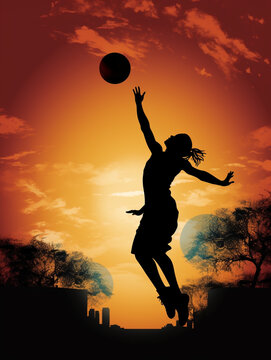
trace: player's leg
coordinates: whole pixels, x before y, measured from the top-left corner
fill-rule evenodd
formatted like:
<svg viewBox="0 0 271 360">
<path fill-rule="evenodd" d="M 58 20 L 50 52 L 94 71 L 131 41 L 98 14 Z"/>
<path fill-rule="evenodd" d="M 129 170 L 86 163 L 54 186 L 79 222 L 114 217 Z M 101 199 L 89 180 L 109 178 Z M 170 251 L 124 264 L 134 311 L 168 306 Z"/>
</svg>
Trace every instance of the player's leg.
<svg viewBox="0 0 271 360">
<path fill-rule="evenodd" d="M 173 264 L 171 260 L 165 253 L 161 253 L 161 254 L 155 256 L 154 258 L 155 260 L 158 264 L 165 276 L 171 288 L 175 290 L 180 292 L 180 290 L 177 281 Z"/>
<path fill-rule="evenodd" d="M 140 254 L 135 254 L 135 256 L 138 262 L 156 289 L 158 293 L 162 290 L 163 290 L 165 286 L 160 276 L 155 262 L 151 256 L 150 255 Z"/>
<path fill-rule="evenodd" d="M 157 292 L 159 296 L 158 297 L 163 305 L 165 306 L 166 311 L 169 318 L 173 318 L 175 315 L 175 309 L 174 307 L 169 300 L 169 293 L 170 289 L 164 285 L 159 273 L 155 262 L 151 256 L 139 254 L 135 254 L 135 256 L 137 260 L 152 283 L 156 289 Z"/>
<path fill-rule="evenodd" d="M 189 296 L 186 294 L 182 294 L 179 288 L 175 273 L 173 264 L 171 260 L 164 252 L 154 257 L 164 274 L 170 286 L 170 291 L 168 295 L 168 303 L 171 303 L 177 311 L 178 312 L 179 322 L 181 326 L 187 322 L 188 316 L 188 308 Z"/>
</svg>

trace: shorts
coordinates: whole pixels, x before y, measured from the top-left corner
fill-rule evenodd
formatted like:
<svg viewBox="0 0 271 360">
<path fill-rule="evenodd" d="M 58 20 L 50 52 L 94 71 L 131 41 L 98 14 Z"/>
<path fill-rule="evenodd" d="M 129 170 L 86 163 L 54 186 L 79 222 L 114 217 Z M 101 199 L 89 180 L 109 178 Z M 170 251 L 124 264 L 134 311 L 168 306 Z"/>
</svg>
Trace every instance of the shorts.
<svg viewBox="0 0 271 360">
<path fill-rule="evenodd" d="M 175 201 L 171 196 L 167 199 L 152 206 L 145 206 L 144 213 L 136 233 L 132 246 L 131 253 L 135 254 L 154 255 L 166 252 L 172 248 L 169 244 L 172 240 L 172 236 L 176 230 L 178 225 L 178 212 Z"/>
</svg>

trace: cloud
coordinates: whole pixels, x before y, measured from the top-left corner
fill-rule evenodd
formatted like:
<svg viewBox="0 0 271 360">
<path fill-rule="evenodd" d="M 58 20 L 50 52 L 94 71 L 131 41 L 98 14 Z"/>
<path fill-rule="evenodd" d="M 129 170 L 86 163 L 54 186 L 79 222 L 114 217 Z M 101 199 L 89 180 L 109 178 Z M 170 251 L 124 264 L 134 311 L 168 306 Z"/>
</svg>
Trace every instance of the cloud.
<svg viewBox="0 0 271 360">
<path fill-rule="evenodd" d="M 29 234 L 33 237 L 34 237 L 38 240 L 51 244 L 63 244 L 64 240 L 70 237 L 71 235 L 65 232 L 60 232 L 48 229 L 44 229 L 42 230 L 38 229 L 34 229 L 29 232 Z"/>
<path fill-rule="evenodd" d="M 62 209 L 62 213 L 65 215 L 70 216 L 77 214 L 78 214 L 79 210 L 80 212 L 80 207 L 72 207 L 74 208 Z"/>
<path fill-rule="evenodd" d="M 120 197 L 131 197 L 140 196 L 144 194 L 143 191 L 139 190 L 135 191 L 131 191 L 123 192 L 116 192 L 111 194 L 111 196 Z"/>
<path fill-rule="evenodd" d="M 2 157 L 0 157 L 0 160 L 11 161 L 17 161 L 19 159 L 28 155 L 36 153 L 36 151 L 31 150 L 29 151 L 24 151 L 10 155 Z"/>
<path fill-rule="evenodd" d="M 80 226 L 86 224 L 92 224 L 96 222 L 89 218 L 85 218 L 79 215 L 81 208 L 79 207 L 67 207 L 66 201 L 61 198 L 51 199 L 45 192 L 41 191 L 38 187 L 33 181 L 25 179 L 21 179 L 17 181 L 16 185 L 24 191 L 34 195 L 39 199 L 30 198 L 26 199 L 27 206 L 22 210 L 23 213 L 28 215 L 33 213 L 40 209 L 47 211 L 53 211 L 57 210 L 58 215 L 64 216 L 76 226 Z"/>
<path fill-rule="evenodd" d="M 9 116 L 5 114 L 0 114 L 0 136 L 3 135 L 12 135 L 16 134 L 27 135 L 31 134 L 33 130 L 23 119 L 17 117 L 11 116 Z M 0 109 L 1 113 L 2 112 L 4 110 Z"/>
<path fill-rule="evenodd" d="M 89 177 L 89 182 L 95 185 L 101 186 L 105 186 L 114 184 L 118 183 L 122 183 L 122 184 L 131 182 L 133 180 L 129 177 L 128 177 L 123 169 L 118 167 L 114 164 L 110 164 L 104 168 L 95 170 L 95 175 L 93 175 L 90 179 Z"/>
<path fill-rule="evenodd" d="M 164 7 L 163 13 L 166 15 L 172 16 L 174 17 L 178 17 L 179 13 L 180 13 L 181 5 L 182 4 L 177 3 L 174 5 Z"/>
<path fill-rule="evenodd" d="M 17 181 L 16 185 L 20 188 L 25 192 L 29 192 L 35 195 L 40 198 L 45 198 L 46 196 L 46 194 L 40 190 L 37 186 L 33 181 L 24 179 L 21 179 Z"/>
<path fill-rule="evenodd" d="M 66 203 L 63 199 L 59 198 L 57 198 L 53 200 L 49 199 L 45 194 L 45 197 L 40 200 L 26 199 L 26 201 L 28 205 L 27 207 L 23 209 L 23 213 L 26 214 L 31 214 L 35 212 L 39 209 L 50 210 L 60 209 L 60 212 L 65 215 L 67 215 L 63 212 L 63 208 L 65 208 L 66 204 Z M 32 192 L 33 194 L 33 191 L 29 191 Z"/>
<path fill-rule="evenodd" d="M 204 67 L 200 69 L 201 68 L 195 67 L 195 71 L 200 75 L 206 77 L 212 77 L 212 74 L 207 72 L 205 68 Z"/>
<path fill-rule="evenodd" d="M 171 185 L 172 186 L 174 186 L 180 184 L 190 183 L 195 181 L 193 177 L 192 176 L 185 173 L 180 173 L 182 174 L 177 175 L 175 179 L 173 181 Z"/>
<path fill-rule="evenodd" d="M 210 185 L 208 185 L 204 190 L 200 189 L 192 190 L 188 192 L 185 196 L 183 201 L 180 202 L 181 205 L 184 204 L 202 207 L 209 205 L 214 200 L 210 197 L 215 196 L 216 200 L 218 195 L 224 195 L 230 190 L 225 187 L 221 187 Z"/>
<path fill-rule="evenodd" d="M 192 205 L 194 206 L 203 207 L 211 203 L 213 201 L 208 197 L 207 196 L 206 191 L 205 191 L 198 189 L 197 190 L 191 191 L 186 195 L 185 200 L 180 203 L 183 204 Z"/>
<path fill-rule="evenodd" d="M 271 146 L 271 127 L 269 126 L 263 126 L 253 131 L 251 134 L 252 139 L 255 141 L 255 145 L 260 148 L 270 148 Z"/>
<path fill-rule="evenodd" d="M 74 0 L 74 4 L 77 11 L 77 12 L 82 13 L 84 13 L 90 10 L 91 9 L 91 5 L 89 1 L 85 0 Z"/>
<path fill-rule="evenodd" d="M 245 71 L 247 74 L 251 74 L 251 68 L 249 67 L 247 67 Z"/>
<path fill-rule="evenodd" d="M 182 184 L 194 182 L 194 180 L 192 179 L 177 179 L 173 181 L 171 185 L 172 186 L 174 186 L 178 184 Z"/>
<path fill-rule="evenodd" d="M 211 15 L 194 8 L 195 9 L 188 10 L 185 14 L 185 19 L 178 21 L 178 26 L 185 29 L 187 36 L 190 37 L 195 36 L 198 40 L 198 44 L 203 53 L 211 57 L 229 79 L 233 73 L 238 71 L 235 65 L 240 58 L 244 58 L 251 61 L 257 62 L 261 57 L 259 54 L 248 49 L 243 40 L 235 38 L 231 38 L 226 32 L 222 30 L 221 26 L 217 19 Z"/>
<path fill-rule="evenodd" d="M 105 23 L 97 28 L 100 29 L 109 29 L 109 30 L 118 28 L 125 27 L 129 25 L 129 23 L 128 19 L 122 18 L 118 18 L 120 19 L 107 19 Z"/>
<path fill-rule="evenodd" d="M 34 165 L 34 168 L 38 171 L 44 171 L 48 166 L 48 164 L 44 163 L 38 163 Z"/>
<path fill-rule="evenodd" d="M 147 16 L 154 18 L 158 18 L 157 11 L 152 0 L 126 0 L 124 3 L 124 7 L 133 9 L 133 11 L 137 13 L 140 12 L 144 13 Z"/>
<path fill-rule="evenodd" d="M 244 164 L 238 163 L 229 163 L 225 166 L 234 167 L 245 168 L 246 166 Z"/>
<path fill-rule="evenodd" d="M 252 22 L 256 22 L 262 25 L 263 25 L 265 21 L 264 22 L 264 18 L 259 18 L 255 17 L 252 15 L 248 14 L 247 16 L 250 21 Z"/>
<path fill-rule="evenodd" d="M 38 227 L 46 227 L 47 225 L 48 224 L 44 221 L 39 221 L 34 224 Z"/>
<path fill-rule="evenodd" d="M 65 14 L 70 14 L 83 15 L 87 14 L 98 18 L 105 17 L 109 17 L 113 18 L 114 14 L 113 10 L 109 7 L 106 1 L 100 0 L 91 1 L 87 0 L 69 0 L 71 1 L 63 0 L 54 0 L 56 1 L 51 1 L 50 5 L 50 9 L 49 13 L 41 15 L 42 18 L 46 18 L 52 16 L 60 15 Z"/>
<path fill-rule="evenodd" d="M 115 39 L 105 38 L 96 31 L 85 26 L 81 26 L 75 30 L 74 34 L 73 34 L 68 37 L 68 41 L 71 43 L 75 43 L 84 44 L 87 46 L 89 53 L 98 56 L 104 55 L 108 53 L 115 52 L 119 52 L 124 54 L 132 58 L 136 59 L 140 59 L 144 57 L 147 50 L 147 44 L 142 41 L 134 41 L 127 37 L 119 40 Z"/>
<path fill-rule="evenodd" d="M 90 175 L 94 173 L 94 165 L 90 163 L 80 163 L 69 162 L 65 163 L 57 163 L 53 164 L 53 169 L 55 169 L 57 171 L 58 175 L 65 175 L 69 173 L 82 174 L 88 174 Z"/>
</svg>

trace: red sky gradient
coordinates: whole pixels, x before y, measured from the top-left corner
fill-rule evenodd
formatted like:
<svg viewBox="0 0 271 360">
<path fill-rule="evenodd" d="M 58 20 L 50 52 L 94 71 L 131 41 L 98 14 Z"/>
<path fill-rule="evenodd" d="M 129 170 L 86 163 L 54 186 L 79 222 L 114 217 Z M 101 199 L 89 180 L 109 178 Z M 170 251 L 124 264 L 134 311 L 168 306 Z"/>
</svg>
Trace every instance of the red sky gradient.
<svg viewBox="0 0 271 360">
<path fill-rule="evenodd" d="M 271 23 L 271 5 L 269 0 L 249 1 L 186 0 L 176 1 L 128 0 L 124 1 L 50 0 L 0 0 L 1 47 L 0 126 L 1 147 L 0 151 L 1 183 L 1 236 L 10 236 L 28 240 L 37 234 L 46 241 L 60 243 L 69 250 L 81 251 L 106 267 L 113 274 L 114 294 L 104 305 L 111 307 L 112 322 L 127 328 L 152 328 L 164 326 L 168 321 L 152 287 L 129 251 L 140 219 L 126 214 L 125 210 L 141 207 L 143 200 L 141 179 L 143 168 L 149 154 L 137 122 L 132 88 L 139 84 L 146 92 L 144 107 L 156 137 L 162 143 L 169 135 L 181 132 L 190 133 L 194 146 L 205 150 L 208 156 L 200 167 L 223 179 L 229 170 L 235 171 L 235 184 L 224 189 L 202 183 L 184 174 L 178 175 L 172 187 L 172 193 L 176 200 L 180 211 L 179 226 L 173 240 L 171 253 L 180 285 L 203 275 L 184 259 L 179 243 L 180 233 L 186 221 L 196 215 L 213 212 L 220 207 L 233 207 L 243 200 L 253 199 L 271 189 L 271 131 L 270 116 L 271 52 L 270 45 Z M 131 74 L 124 83 L 117 85 L 107 84 L 99 75 L 99 61 L 108 52 L 120 52 L 127 56 L 131 64 Z"/>
</svg>

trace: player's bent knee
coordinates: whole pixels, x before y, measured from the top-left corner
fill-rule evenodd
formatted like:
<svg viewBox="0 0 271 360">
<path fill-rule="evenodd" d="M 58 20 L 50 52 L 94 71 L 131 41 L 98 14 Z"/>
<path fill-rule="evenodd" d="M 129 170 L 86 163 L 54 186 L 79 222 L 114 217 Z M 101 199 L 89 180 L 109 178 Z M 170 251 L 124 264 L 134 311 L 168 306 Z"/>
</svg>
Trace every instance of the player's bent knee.
<svg viewBox="0 0 271 360">
<path fill-rule="evenodd" d="M 158 261 L 156 262 L 161 262 L 168 256 L 164 253 L 160 253 L 162 254 L 157 254 L 154 256 L 154 260 Z"/>
<path fill-rule="evenodd" d="M 142 254 L 135 254 L 135 257 L 137 261 L 141 264 L 142 263 L 144 263 L 150 259 L 151 258 L 146 255 Z"/>
</svg>

